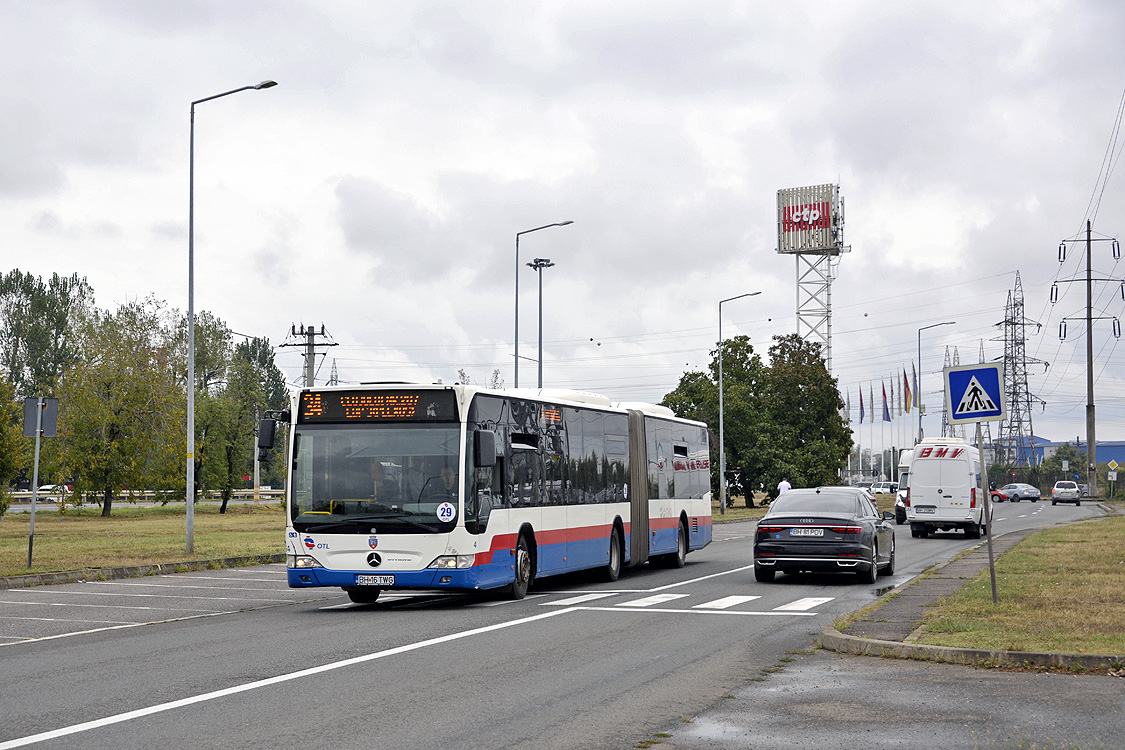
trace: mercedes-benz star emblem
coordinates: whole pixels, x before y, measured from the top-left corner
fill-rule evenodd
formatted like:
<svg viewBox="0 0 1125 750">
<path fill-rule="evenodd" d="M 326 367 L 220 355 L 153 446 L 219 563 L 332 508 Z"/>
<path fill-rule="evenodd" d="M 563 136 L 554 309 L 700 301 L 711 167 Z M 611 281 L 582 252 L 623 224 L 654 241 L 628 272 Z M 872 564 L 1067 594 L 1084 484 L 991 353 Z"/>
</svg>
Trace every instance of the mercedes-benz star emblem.
<svg viewBox="0 0 1125 750">
<path fill-rule="evenodd" d="M 371 552 L 367 557 L 367 563 L 372 567 L 377 567 L 381 565 L 382 559 L 381 555 L 376 552 Z"/>
</svg>

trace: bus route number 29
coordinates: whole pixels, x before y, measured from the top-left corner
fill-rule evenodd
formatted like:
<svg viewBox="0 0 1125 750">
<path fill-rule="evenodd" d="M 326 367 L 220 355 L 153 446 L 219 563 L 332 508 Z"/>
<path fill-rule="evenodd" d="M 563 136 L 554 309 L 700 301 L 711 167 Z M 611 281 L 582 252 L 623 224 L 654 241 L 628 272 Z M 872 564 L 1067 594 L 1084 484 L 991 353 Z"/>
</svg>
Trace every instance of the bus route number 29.
<svg viewBox="0 0 1125 750">
<path fill-rule="evenodd" d="M 456 516 L 456 510 L 455 506 L 448 502 L 444 502 L 439 505 L 436 511 L 437 518 L 442 522 L 451 522 Z"/>
</svg>

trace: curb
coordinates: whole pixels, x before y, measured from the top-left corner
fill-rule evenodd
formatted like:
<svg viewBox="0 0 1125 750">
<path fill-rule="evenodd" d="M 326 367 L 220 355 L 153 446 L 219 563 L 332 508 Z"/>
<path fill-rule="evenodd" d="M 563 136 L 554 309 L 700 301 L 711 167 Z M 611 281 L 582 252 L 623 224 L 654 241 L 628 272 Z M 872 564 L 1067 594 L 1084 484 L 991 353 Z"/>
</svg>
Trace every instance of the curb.
<svg viewBox="0 0 1125 750">
<path fill-rule="evenodd" d="M 1032 666 L 1097 669 L 1119 669 L 1125 660 L 1120 655 L 1102 655 L 1004 651 L 936 646 L 864 638 L 841 633 L 828 624 L 821 629 L 818 641 L 822 647 L 842 653 L 858 655 L 920 660 L 956 664 L 983 666 Z"/>
<path fill-rule="evenodd" d="M 187 571 L 246 566 L 284 562 L 285 554 L 247 556 L 146 565 L 103 568 L 90 568 L 79 570 L 0 577 L 0 590 L 55 584 L 82 582 L 92 580 L 110 580 L 168 574 Z"/>
</svg>

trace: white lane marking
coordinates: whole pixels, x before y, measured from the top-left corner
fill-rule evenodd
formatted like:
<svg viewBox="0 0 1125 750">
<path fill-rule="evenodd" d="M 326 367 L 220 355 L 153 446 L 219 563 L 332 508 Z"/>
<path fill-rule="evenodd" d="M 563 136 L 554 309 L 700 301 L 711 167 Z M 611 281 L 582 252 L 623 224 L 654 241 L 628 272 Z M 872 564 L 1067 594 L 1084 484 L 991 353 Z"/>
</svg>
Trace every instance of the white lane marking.
<svg viewBox="0 0 1125 750">
<path fill-rule="evenodd" d="M 659 587 L 651 589 L 652 592 L 688 585 L 713 578 L 753 569 L 753 564 L 701 577 Z"/>
<path fill-rule="evenodd" d="M 617 604 L 616 607 L 649 607 L 668 602 L 688 596 L 687 594 L 657 594 L 645 598 Z"/>
<path fill-rule="evenodd" d="M 467 606 L 471 607 L 495 607 L 517 603 L 519 600 L 509 598 L 487 602 L 479 602 Z M 530 600 L 547 596 L 547 594 L 535 594 L 531 595 L 527 595 L 524 600 Z"/>
<path fill-rule="evenodd" d="M 242 587 L 195 585 L 184 584 L 180 585 L 174 584 L 139 582 L 103 581 L 87 581 L 86 586 L 116 587 L 121 588 L 129 587 L 158 588 L 182 590 L 200 589 L 210 591 L 242 591 L 259 592 L 268 590 L 261 587 Z M 288 588 L 287 584 L 279 588 Z M 82 593 L 80 592 L 65 592 L 67 593 Z"/>
<path fill-rule="evenodd" d="M 807 611 L 819 605 L 833 600 L 833 597 L 812 597 L 808 598 L 803 598 L 782 606 L 775 607 L 773 611 L 788 612 Z"/>
<path fill-rule="evenodd" d="M 449 642 L 576 611 L 572 608 L 545 612 L 534 616 L 455 633 L 385 650 L 280 675 L 252 682 L 118 714 L 0 743 L 0 750 L 6 750 L 64 737 L 131 720 L 298 679 L 305 677 Z"/>
<path fill-rule="evenodd" d="M 706 615 L 762 616 L 815 616 L 819 613 L 798 611 L 750 611 L 728 610 L 691 609 L 678 609 L 622 607 L 619 605 L 615 607 L 577 606 L 572 610 L 612 612 L 632 612 L 640 614 L 654 613 L 677 614 Z M 0 750 L 4 747 L 0 745 Z"/>
<path fill-rule="evenodd" d="M 38 617 L 4 616 L 0 615 L 0 620 L 32 621 L 49 622 L 78 623 L 105 624 L 113 624 L 118 625 L 133 624 L 126 621 L 111 621 L 61 618 Z"/>
<path fill-rule="evenodd" d="M 733 595 L 710 602 L 693 606 L 693 609 L 726 609 L 741 604 L 761 598 L 760 596 L 749 596 Z"/>
<path fill-rule="evenodd" d="M 43 606 L 54 607 L 81 608 L 116 609 L 139 610 L 148 610 L 152 611 L 172 609 L 180 611 L 208 612 L 212 610 L 183 607 L 158 607 L 110 604 L 92 604 L 52 602 L 14 601 L 0 600 L 0 604 L 13 604 L 25 607 Z"/>
<path fill-rule="evenodd" d="M 291 600 L 272 598 L 231 597 L 213 597 L 190 595 L 179 595 L 171 593 L 141 593 L 125 592 L 93 591 L 86 590 L 70 591 L 57 590 L 51 591 L 34 591 L 30 589 L 9 589 L 7 594 L 30 592 L 37 594 L 47 594 L 83 596 L 96 597 L 94 596 L 122 598 L 128 597 L 137 598 L 188 599 L 215 601 L 237 601 L 274 602 L 285 603 Z M 34 603 L 30 601 L 19 603 Z"/>
<path fill-rule="evenodd" d="M 561 600 L 545 602 L 541 603 L 540 606 L 572 606 L 616 595 L 615 593 L 591 593 L 577 596 Z"/>
</svg>

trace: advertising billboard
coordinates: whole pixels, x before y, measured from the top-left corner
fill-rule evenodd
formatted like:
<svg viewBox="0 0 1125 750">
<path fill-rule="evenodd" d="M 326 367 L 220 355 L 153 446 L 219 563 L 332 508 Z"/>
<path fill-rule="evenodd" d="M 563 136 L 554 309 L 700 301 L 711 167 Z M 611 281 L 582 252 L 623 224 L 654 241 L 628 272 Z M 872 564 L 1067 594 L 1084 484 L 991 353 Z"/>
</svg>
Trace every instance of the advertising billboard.
<svg viewBox="0 0 1125 750">
<path fill-rule="evenodd" d="M 816 253 L 821 254 L 838 254 L 842 249 L 842 218 L 840 211 L 839 188 L 835 185 L 828 184 L 815 186 L 779 190 L 777 196 L 778 230 L 778 252 L 784 254 Z"/>
</svg>

